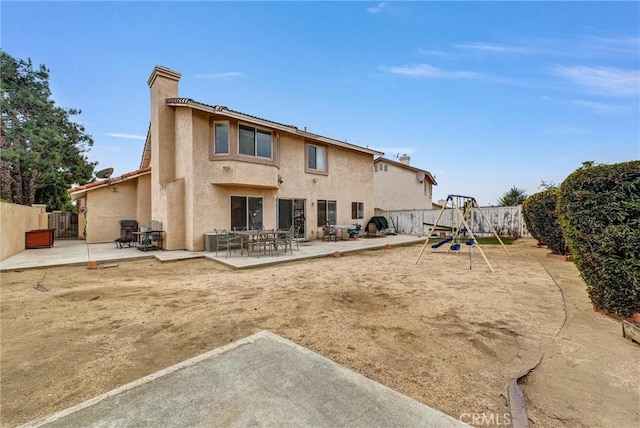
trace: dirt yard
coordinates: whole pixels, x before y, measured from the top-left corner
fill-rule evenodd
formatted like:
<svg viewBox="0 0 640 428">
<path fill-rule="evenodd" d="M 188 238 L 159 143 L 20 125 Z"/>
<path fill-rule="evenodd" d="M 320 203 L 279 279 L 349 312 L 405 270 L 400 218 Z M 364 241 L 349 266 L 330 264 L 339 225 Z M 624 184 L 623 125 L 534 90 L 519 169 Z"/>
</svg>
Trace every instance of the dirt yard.
<svg viewBox="0 0 640 428">
<path fill-rule="evenodd" d="M 117 267 L 90 271 L 83 267 L 64 267 L 1 273 L 1 425 L 15 426 L 65 408 L 166 367 L 264 329 L 274 332 L 417 400 L 475 425 L 506 424 L 508 410 L 503 395 L 510 379 L 536 363 L 544 355 L 541 365 L 535 369 L 522 385 L 532 426 L 640 427 L 640 394 L 638 390 L 640 347 L 622 338 L 620 323 L 593 311 L 575 265 L 545 257 L 547 250 L 533 247 L 533 240 L 519 240 L 509 247 L 511 258 L 498 246 L 483 247 L 496 272 L 491 273 L 476 250 L 470 270 L 469 253 L 451 254 L 427 250 L 415 266 L 421 244 L 234 272 L 212 261 L 198 260 L 163 263 L 148 260 L 120 262 Z M 44 293 L 33 288 L 40 280 L 50 290 Z"/>
</svg>

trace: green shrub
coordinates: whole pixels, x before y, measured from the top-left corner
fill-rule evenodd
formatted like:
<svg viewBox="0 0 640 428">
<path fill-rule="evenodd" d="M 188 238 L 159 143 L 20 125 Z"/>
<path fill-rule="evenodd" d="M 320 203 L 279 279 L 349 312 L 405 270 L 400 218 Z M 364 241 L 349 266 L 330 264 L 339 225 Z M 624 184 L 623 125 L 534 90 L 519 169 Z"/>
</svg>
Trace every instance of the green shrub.
<svg viewBox="0 0 640 428">
<path fill-rule="evenodd" d="M 640 161 L 609 165 L 587 166 L 578 169 L 563 182 L 560 188 L 558 211 L 564 233 L 575 260 L 576 265 L 585 281 L 592 302 L 597 306 L 624 316 L 640 311 Z"/>
<path fill-rule="evenodd" d="M 540 243 L 547 245 L 553 254 L 559 254 L 564 255 L 569 254 L 569 249 L 564 239 L 558 217 L 556 208 L 559 190 L 556 186 L 529 196 L 523 204 L 523 212 L 527 228 Z"/>
<path fill-rule="evenodd" d="M 524 221 L 527 229 L 533 238 L 537 240 L 540 245 L 545 245 L 542 239 L 540 231 L 534 215 L 538 206 L 537 202 L 539 198 L 537 197 L 534 198 L 535 194 L 528 197 L 523 201 L 522 206 L 522 212 Z"/>
</svg>

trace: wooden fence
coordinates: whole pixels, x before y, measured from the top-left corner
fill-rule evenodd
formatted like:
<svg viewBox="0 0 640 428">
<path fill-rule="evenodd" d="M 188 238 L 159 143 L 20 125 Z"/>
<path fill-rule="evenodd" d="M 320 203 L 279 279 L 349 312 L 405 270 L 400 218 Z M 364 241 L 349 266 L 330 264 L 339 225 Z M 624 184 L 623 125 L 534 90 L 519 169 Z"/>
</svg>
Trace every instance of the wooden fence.
<svg viewBox="0 0 640 428">
<path fill-rule="evenodd" d="M 468 222 L 473 233 L 477 236 L 489 236 L 493 234 L 491 225 L 501 237 L 532 237 L 526 228 L 522 213 L 521 205 L 505 207 L 481 207 L 482 214 L 478 208 L 472 208 Z M 376 210 L 376 215 L 383 215 L 388 219 L 390 227 L 395 229 L 397 233 L 421 236 L 428 235 L 440 213 L 440 209 L 434 210 L 398 210 L 388 211 Z M 442 227 L 444 233 L 446 228 L 450 229 L 459 227 L 460 223 L 459 215 L 452 208 L 445 210 L 437 224 Z M 435 235 L 439 234 L 440 230 L 436 230 Z M 489 222 L 484 218 L 486 216 Z"/>
</svg>

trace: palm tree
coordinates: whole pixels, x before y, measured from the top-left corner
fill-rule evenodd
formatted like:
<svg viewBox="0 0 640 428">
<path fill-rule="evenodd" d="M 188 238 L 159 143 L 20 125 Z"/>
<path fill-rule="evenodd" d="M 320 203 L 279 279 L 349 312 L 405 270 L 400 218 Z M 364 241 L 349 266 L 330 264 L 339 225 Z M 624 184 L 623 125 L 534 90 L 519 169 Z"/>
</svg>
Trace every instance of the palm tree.
<svg viewBox="0 0 640 428">
<path fill-rule="evenodd" d="M 520 205 L 526 199 L 528 195 L 526 194 L 524 189 L 517 188 L 515 185 L 510 190 L 505 193 L 497 202 L 499 206 L 513 206 Z"/>
</svg>

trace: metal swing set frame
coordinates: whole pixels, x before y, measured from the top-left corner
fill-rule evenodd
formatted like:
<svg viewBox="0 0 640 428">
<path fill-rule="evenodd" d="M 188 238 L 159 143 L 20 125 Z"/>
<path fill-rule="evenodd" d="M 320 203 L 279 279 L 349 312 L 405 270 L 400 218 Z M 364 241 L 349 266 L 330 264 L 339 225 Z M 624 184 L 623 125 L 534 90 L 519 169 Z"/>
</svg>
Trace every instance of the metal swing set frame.
<svg viewBox="0 0 640 428">
<path fill-rule="evenodd" d="M 497 232 L 474 198 L 470 196 L 458 195 L 451 194 L 447 196 L 446 201 L 428 235 L 415 262 L 416 265 L 419 261 L 438 225 L 440 220 L 447 209 L 452 209 L 452 217 L 454 212 L 458 214 L 460 221 L 454 231 L 453 243 L 455 243 L 459 236 L 463 224 L 473 241 L 473 245 L 477 247 L 491 272 L 495 272 L 492 266 L 478 242 L 469 224 L 468 220 L 471 214 L 471 210 L 475 208 L 478 210 L 491 229 L 495 237 L 496 237 L 507 254 L 511 256 Z M 459 205 L 463 207 L 464 211 L 461 211 Z M 448 207 L 451 202 L 451 208 Z"/>
</svg>

